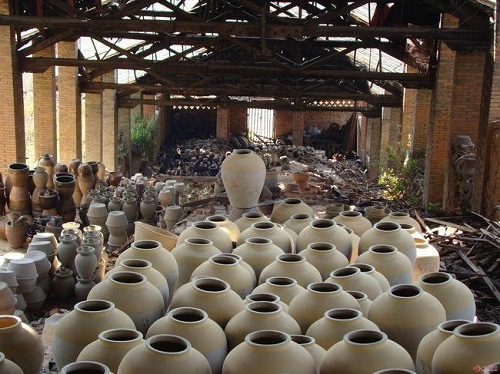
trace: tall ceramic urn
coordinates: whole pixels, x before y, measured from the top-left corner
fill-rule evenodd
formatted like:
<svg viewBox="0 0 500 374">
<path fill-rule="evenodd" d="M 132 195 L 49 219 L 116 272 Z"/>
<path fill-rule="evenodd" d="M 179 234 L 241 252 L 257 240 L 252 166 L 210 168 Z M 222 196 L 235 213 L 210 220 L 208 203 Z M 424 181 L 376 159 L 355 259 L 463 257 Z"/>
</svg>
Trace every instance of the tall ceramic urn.
<svg viewBox="0 0 500 374">
<path fill-rule="evenodd" d="M 229 199 L 230 205 L 236 208 L 243 209 L 251 208 L 256 206 L 265 181 L 266 169 L 263 160 L 252 151 L 247 149 L 235 149 L 231 155 L 225 159 L 221 166 L 221 174 L 223 183 Z"/>
</svg>

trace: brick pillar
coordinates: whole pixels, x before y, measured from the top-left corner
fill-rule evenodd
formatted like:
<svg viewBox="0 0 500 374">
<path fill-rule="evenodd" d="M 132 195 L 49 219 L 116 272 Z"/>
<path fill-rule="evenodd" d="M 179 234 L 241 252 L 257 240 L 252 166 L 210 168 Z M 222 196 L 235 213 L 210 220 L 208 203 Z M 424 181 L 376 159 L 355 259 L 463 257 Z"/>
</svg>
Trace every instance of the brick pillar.
<svg viewBox="0 0 500 374">
<path fill-rule="evenodd" d="M 131 110 L 126 108 L 118 108 L 118 128 L 119 136 L 123 144 L 124 149 L 127 150 L 127 154 L 121 165 L 126 169 L 121 171 L 126 174 L 124 175 L 129 175 L 130 168 L 129 161 L 131 158 L 130 152 L 131 148 L 130 143 L 131 116 Z"/>
<path fill-rule="evenodd" d="M 230 133 L 230 109 L 225 107 L 218 107 L 217 110 L 216 136 L 216 138 L 225 141 L 229 141 Z"/>
<path fill-rule="evenodd" d="M 69 163 L 72 159 L 81 157 L 82 142 L 81 121 L 81 97 L 78 85 L 78 71 L 77 67 L 59 67 L 58 85 L 59 99 L 58 144 L 58 156 L 57 160 L 63 163 Z M 63 58 L 78 58 L 77 51 L 77 43 L 73 42 L 61 42 L 57 44 L 58 57 Z"/>
<path fill-rule="evenodd" d="M 398 147 L 400 139 L 401 119 L 402 113 L 401 108 L 384 107 L 382 111 L 380 146 L 380 166 L 385 170 L 389 168 L 395 168 L 396 166 L 395 162 L 390 162 L 389 157 L 388 148 L 390 148 L 396 153 L 398 153 Z"/>
<path fill-rule="evenodd" d="M 137 115 L 142 116 L 143 114 L 143 106 L 144 105 L 141 104 L 137 105 L 131 109 L 131 118 L 132 118 Z M 137 92 L 129 96 L 132 99 L 142 99 L 142 94 L 141 92 Z"/>
<path fill-rule="evenodd" d="M 85 93 L 85 150 L 84 159 L 87 161 L 97 161 L 102 160 L 102 143 L 103 132 L 102 121 L 102 93 Z"/>
<path fill-rule="evenodd" d="M 0 64 L 0 101 L 2 105 L 0 112 L 0 132 L 2 140 L 0 148 L 0 171 L 5 173 L 9 164 L 16 162 L 26 162 L 26 152 L 24 118 L 23 91 L 22 74 L 19 69 L 16 54 L 15 33 L 14 29 L 8 26 L 0 26 Z M 0 0 L 0 14 L 11 14 L 8 0 Z"/>
<path fill-rule="evenodd" d="M 55 67 L 49 67 L 46 72 L 33 74 L 33 95 L 34 131 L 34 136 L 35 158 L 38 158 L 42 154 L 47 153 L 53 155 L 57 155 L 57 134 L 56 105 L 56 90 Z M 34 54 L 35 57 L 55 57 L 55 48 L 52 46 Z"/>
<path fill-rule="evenodd" d="M 360 124 L 358 125 L 357 138 L 357 152 L 358 156 L 362 161 L 366 166 L 366 158 L 367 150 L 366 146 L 368 133 L 367 135 L 367 119 L 365 116 L 361 116 Z"/>
<path fill-rule="evenodd" d="M 426 152 L 429 130 L 430 114 L 431 108 L 432 90 L 428 89 L 418 89 L 414 97 L 414 111 L 412 121 L 412 150 Z"/>
<path fill-rule="evenodd" d="M 142 111 L 144 118 L 155 118 L 155 115 L 156 105 L 149 105 L 143 104 L 142 107 Z M 144 94 L 143 97 L 143 99 L 155 99 L 155 95 L 148 95 Z"/>
<path fill-rule="evenodd" d="M 444 208 L 447 198 L 447 193 L 448 173 L 450 154 L 450 146 L 453 92 L 455 65 L 455 53 L 444 43 L 440 41 L 439 60 L 435 85 L 433 92 L 431 115 L 427 148 L 423 200 L 424 204 L 431 203 L 442 203 Z M 443 17 L 443 27 L 456 27 L 459 21 L 451 15 L 445 14 Z"/>
<path fill-rule="evenodd" d="M 103 144 L 102 151 L 102 160 L 107 169 L 111 171 L 117 169 L 117 151 L 118 125 L 116 99 L 116 89 L 105 89 L 102 93 L 102 127 L 103 131 L 102 140 Z M 103 81 L 114 83 L 115 81 L 115 72 L 107 74 L 103 77 Z"/>
<path fill-rule="evenodd" d="M 369 149 L 367 149 L 368 169 L 368 174 L 370 179 L 376 179 L 379 175 L 381 140 L 381 129 L 382 127 L 381 118 L 368 118 L 367 123 L 368 128 L 367 139 L 369 143 Z"/>
<path fill-rule="evenodd" d="M 408 151 L 412 149 L 413 132 L 414 124 L 415 104 L 416 106 L 415 98 L 417 94 L 417 89 L 409 89 L 405 88 L 403 98 L 403 110 L 401 124 L 401 142 L 404 149 Z M 415 69 L 407 65 L 406 70 L 407 73 L 413 73 L 417 72 Z"/>
<path fill-rule="evenodd" d="M 304 122 L 304 112 L 295 111 L 294 113 L 293 111 L 292 124 L 292 132 L 293 144 L 297 146 L 302 146 L 303 144 Z"/>
</svg>

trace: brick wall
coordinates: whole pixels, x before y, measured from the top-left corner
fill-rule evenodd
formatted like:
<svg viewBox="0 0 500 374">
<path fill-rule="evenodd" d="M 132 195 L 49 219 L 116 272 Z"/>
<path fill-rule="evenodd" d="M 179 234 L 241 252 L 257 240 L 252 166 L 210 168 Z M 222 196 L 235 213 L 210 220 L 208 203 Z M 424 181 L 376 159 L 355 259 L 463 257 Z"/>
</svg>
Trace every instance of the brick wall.
<svg viewBox="0 0 500 374">
<path fill-rule="evenodd" d="M 293 144 L 298 146 L 302 146 L 303 144 L 303 140 L 304 126 L 305 118 L 306 116 L 304 112 L 293 112 L 292 121 L 292 126 Z"/>
<path fill-rule="evenodd" d="M 403 107 L 401 125 L 401 132 L 400 136 L 403 147 L 407 150 L 411 150 L 412 146 L 413 130 L 415 110 L 415 106 L 416 104 L 415 99 L 418 90 L 414 89 L 409 89 L 405 88 L 403 95 Z M 417 70 L 407 65 L 406 70 L 407 73 L 413 73 L 417 72 Z"/>
<path fill-rule="evenodd" d="M 381 118 L 368 118 L 367 123 L 368 129 L 367 141 L 369 142 L 369 146 L 367 150 L 368 168 L 368 174 L 371 179 L 377 178 L 379 174 L 380 159 L 381 149 L 381 145 L 382 125 Z"/>
<path fill-rule="evenodd" d="M 97 161 L 102 160 L 102 138 L 103 134 L 102 127 L 102 94 L 86 93 L 85 98 L 85 146 L 84 161 Z"/>
<path fill-rule="evenodd" d="M 432 90 L 428 89 L 420 89 L 416 91 L 414 98 L 414 111 L 412 121 L 412 150 L 426 152 L 428 139 L 429 130 L 430 114 L 432 98 Z"/>
<path fill-rule="evenodd" d="M 223 108 L 219 107 L 217 110 L 216 136 L 216 138 L 225 141 L 229 141 L 230 131 L 230 112 L 231 112 L 229 108 Z"/>
<path fill-rule="evenodd" d="M 81 122 L 81 98 L 78 85 L 78 72 L 76 67 L 59 67 L 58 84 L 59 99 L 58 128 L 58 154 L 57 161 L 64 163 L 68 163 L 74 158 L 81 158 L 82 143 Z M 77 53 L 77 46 L 75 42 L 59 42 L 57 46 L 58 57 L 63 58 L 78 58 Z"/>
<path fill-rule="evenodd" d="M 247 130 L 247 108 L 230 108 L 230 133 L 235 134 L 245 134 L 246 136 Z"/>
<path fill-rule="evenodd" d="M 102 159 L 101 159 L 108 170 L 116 170 L 117 166 L 117 147 L 118 125 L 116 99 L 116 90 L 112 89 L 107 89 L 102 91 L 102 130 L 103 134 L 102 139 L 103 144 Z M 103 81 L 113 83 L 115 82 L 115 72 L 111 72 L 103 76 Z"/>
<path fill-rule="evenodd" d="M 395 151 L 398 149 L 398 144 L 400 140 L 401 132 L 401 123 L 402 113 L 401 108 L 395 108 L 387 107 L 382 110 L 380 145 L 380 166 L 384 169 L 393 168 L 396 166 L 394 162 L 390 162 L 389 158 L 388 147 Z"/>
<path fill-rule="evenodd" d="M 42 73 L 33 74 L 33 92 L 34 136 L 35 158 L 37 158 L 42 154 L 47 153 L 53 155 L 57 155 L 57 131 L 56 108 L 56 93 L 55 66 Z M 52 46 L 34 54 L 35 57 L 54 57 L 56 49 Z"/>
</svg>

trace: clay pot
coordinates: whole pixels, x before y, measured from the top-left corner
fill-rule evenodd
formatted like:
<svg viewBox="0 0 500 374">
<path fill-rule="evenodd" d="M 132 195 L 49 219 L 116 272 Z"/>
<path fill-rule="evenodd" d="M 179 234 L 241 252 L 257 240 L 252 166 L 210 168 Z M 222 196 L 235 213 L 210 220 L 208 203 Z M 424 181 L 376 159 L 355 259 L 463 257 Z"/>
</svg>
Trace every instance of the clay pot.
<svg viewBox="0 0 500 374">
<path fill-rule="evenodd" d="M 446 320 L 446 313 L 444 308 L 436 298 L 419 287 L 412 285 L 397 285 L 391 287 L 388 291 L 381 295 L 373 301 L 369 311 L 368 318 L 372 321 L 393 340 L 405 348 L 412 357 L 415 358 L 417 349 L 420 342 L 423 337 L 436 328 L 438 324 Z"/>
<path fill-rule="evenodd" d="M 417 372 L 420 374 L 432 374 L 432 360 L 436 350 L 440 344 L 448 338 L 453 335 L 453 332 L 457 327 L 470 322 L 466 320 L 450 320 L 440 323 L 437 327 L 437 329 L 426 335 L 421 341 L 418 347 L 415 361 Z"/>
<path fill-rule="evenodd" d="M 361 311 L 355 309 L 343 308 L 337 308 L 326 311 L 323 317 L 314 322 L 307 330 L 306 335 L 313 337 L 318 345 L 322 347 L 326 350 L 330 349 L 333 345 L 342 340 L 345 335 L 349 332 L 357 330 L 375 330 L 379 331 L 377 325 L 363 316 Z"/>
<path fill-rule="evenodd" d="M 298 284 L 298 283 L 295 279 L 288 277 L 279 276 L 275 276 L 266 279 L 266 281 L 255 288 L 252 294 L 259 293 L 269 293 L 278 296 L 285 304 L 289 305 L 292 300 L 298 295 L 307 290 Z"/>
<path fill-rule="evenodd" d="M 82 201 L 87 203 L 88 195 L 88 191 L 93 188 L 94 184 L 94 178 L 91 166 L 87 163 L 81 163 L 78 167 L 77 172 L 77 176 L 78 186 L 82 194 Z"/>
<path fill-rule="evenodd" d="M 67 234 L 60 237 L 60 241 L 57 248 L 57 257 L 59 261 L 64 267 L 69 268 L 74 268 L 74 261 L 76 257 L 77 253 L 77 249 L 79 245 L 77 241 L 77 237 L 75 235 Z"/>
<path fill-rule="evenodd" d="M 13 221 L 7 221 L 5 228 L 5 232 L 8 243 L 11 248 L 16 249 L 23 248 L 26 241 L 27 235 L 27 222 L 23 219 L 15 224 Z"/>
<path fill-rule="evenodd" d="M 323 281 L 327 279 L 332 271 L 349 265 L 349 260 L 339 251 L 336 248 L 333 244 L 326 242 L 315 242 L 309 244 L 306 249 L 305 249 L 299 253 L 320 272 Z"/>
<path fill-rule="evenodd" d="M 223 363 L 228 351 L 226 337 L 221 327 L 215 322 L 209 318 L 207 313 L 201 309 L 190 307 L 180 307 L 172 310 L 164 317 L 155 322 L 148 331 L 147 338 L 161 334 L 170 334 L 180 336 L 188 340 L 196 350 L 203 354 L 208 361 L 214 374 L 221 373 Z"/>
<path fill-rule="evenodd" d="M 421 276 L 425 274 L 439 272 L 440 264 L 440 257 L 439 253 L 434 246 L 429 244 L 428 240 L 421 238 L 414 238 L 415 243 L 417 251 L 417 257 L 413 267 L 413 281 L 416 282 Z"/>
<path fill-rule="evenodd" d="M 322 281 L 320 272 L 311 264 L 307 262 L 303 256 L 299 254 L 283 254 L 276 257 L 277 259 L 263 269 L 259 278 L 259 284 L 264 283 L 269 277 L 280 276 L 289 277 L 295 279 L 301 286 L 305 287 L 311 283 L 316 282 L 320 282 Z"/>
<path fill-rule="evenodd" d="M 254 302 L 245 305 L 245 309 L 234 316 L 228 323 L 225 328 L 225 333 L 228 341 L 229 349 L 233 349 L 238 345 L 243 342 L 245 338 L 249 333 L 260 330 L 275 329 L 290 334 L 300 334 L 300 326 L 291 316 L 283 311 L 280 305 L 269 302 L 262 301 L 260 302 Z"/>
<path fill-rule="evenodd" d="M 55 162 L 50 154 L 43 154 L 38 161 L 38 166 L 43 167 L 44 167 L 46 172 L 48 176 L 48 178 L 46 186 L 48 189 L 53 189 L 54 187 L 53 179 Z"/>
<path fill-rule="evenodd" d="M 110 200 L 107 205 L 107 208 L 108 212 L 117 211 L 121 211 L 122 209 L 123 201 L 120 197 L 116 196 L 112 196 Z"/>
<path fill-rule="evenodd" d="M 101 232 L 103 235 L 105 242 L 110 234 L 109 233 L 106 225 L 106 221 L 108 216 L 108 212 L 105 203 L 92 203 L 89 207 L 87 214 L 90 224 L 101 227 Z"/>
<path fill-rule="evenodd" d="M 382 219 L 387 216 L 391 213 L 391 210 L 381 205 L 375 205 L 366 207 L 364 210 L 366 218 L 368 218 L 373 225 L 380 221 Z"/>
<path fill-rule="evenodd" d="M 338 308 L 350 308 L 360 310 L 359 304 L 355 298 L 342 289 L 342 287 L 336 284 L 320 282 L 312 283 L 307 286 L 307 291 L 299 294 L 289 303 L 289 314 L 300 324 L 302 333 L 306 333 L 307 329 L 316 321 L 321 318 L 327 310 Z"/>
<path fill-rule="evenodd" d="M 389 339 L 385 333 L 379 331 L 369 330 L 358 330 L 347 333 L 344 337 L 343 340 L 331 347 L 326 353 L 322 362 L 320 372 L 322 374 L 372 374 L 376 371 L 388 368 L 401 368 L 411 370 L 415 369 L 412 359 L 402 346 Z"/>
<path fill-rule="evenodd" d="M 370 300 L 376 299 L 383 291 L 378 282 L 374 282 L 374 279 L 368 275 L 360 271 L 362 270 L 352 267 L 345 267 L 333 271 L 330 276 L 325 282 L 334 283 L 340 285 L 343 289 L 348 290 L 360 291 L 366 294 Z"/>
<path fill-rule="evenodd" d="M 268 293 L 254 293 L 256 294 L 251 294 L 246 296 L 245 301 L 245 305 L 247 305 L 253 302 L 258 302 L 263 301 L 273 303 L 281 306 L 282 310 L 286 313 L 288 313 L 288 305 L 281 301 L 280 297 L 276 295 Z"/>
<path fill-rule="evenodd" d="M 275 261 L 276 256 L 284 254 L 283 250 L 277 246 L 268 238 L 253 237 L 245 240 L 245 242 L 234 249 L 233 254 L 236 254 L 242 257 L 253 269 L 258 279 L 263 269 L 274 261 Z"/>
<path fill-rule="evenodd" d="M 206 221 L 200 221 L 192 223 L 193 225 L 184 230 L 178 237 L 177 245 L 183 243 L 186 239 L 191 238 L 204 238 L 212 241 L 214 246 L 222 252 L 226 253 L 230 253 L 233 248 L 232 242 L 230 236 L 219 227 L 217 223 Z"/>
<path fill-rule="evenodd" d="M 349 228 L 353 230 L 356 235 L 361 236 L 365 232 L 372 228 L 372 224 L 367 218 L 363 217 L 361 213 L 356 211 L 341 211 L 339 215 L 332 219 L 336 222 L 340 223 Z"/>
<path fill-rule="evenodd" d="M 97 176 L 99 181 L 104 181 L 105 179 L 106 173 L 106 169 L 105 165 L 101 162 L 98 162 L 98 167 Z"/>
<path fill-rule="evenodd" d="M 240 233 L 247 229 L 248 228 L 254 223 L 259 222 L 269 221 L 269 217 L 268 219 L 263 213 L 259 212 L 246 212 L 248 213 L 243 213 L 241 217 L 236 220 L 235 223 L 238 227 L 240 231 Z"/>
<path fill-rule="evenodd" d="M 236 314 L 244 309 L 244 303 L 240 296 L 230 288 L 229 284 L 221 279 L 205 277 L 193 278 L 192 282 L 186 284 L 175 293 L 170 306 L 171 309 L 182 307 L 193 307 L 202 309 L 207 312 L 208 316 L 224 328 L 229 320 Z"/>
<path fill-rule="evenodd" d="M 86 279 L 79 276 L 76 277 L 77 282 L 74 288 L 75 298 L 78 302 L 81 301 L 86 300 L 91 290 L 96 284 L 93 280 L 94 279 Z"/>
<path fill-rule="evenodd" d="M 124 259 L 143 259 L 151 262 L 153 267 L 163 275 L 167 281 L 170 290 L 172 290 L 171 295 L 177 287 L 177 283 L 179 272 L 175 257 L 167 250 L 161 246 L 160 242 L 152 240 L 137 240 L 130 245 L 132 246 L 120 254 L 116 261 L 116 265 L 119 265 Z"/>
<path fill-rule="evenodd" d="M 290 219 L 293 215 L 298 214 L 306 214 L 314 218 L 314 212 L 311 207 L 310 207 L 301 200 L 296 198 L 287 198 L 280 203 L 274 207 L 270 217 L 271 221 L 278 223 L 283 223 Z"/>
<path fill-rule="evenodd" d="M 326 352 L 324 348 L 315 343 L 315 339 L 309 336 L 305 335 L 295 334 L 290 334 L 292 341 L 298 344 L 306 350 L 312 357 L 315 363 L 316 373 L 319 374 L 322 360 Z"/>
<path fill-rule="evenodd" d="M 388 221 L 397 223 L 401 225 L 402 224 L 407 224 L 411 225 L 415 228 L 417 232 L 421 234 L 422 230 L 420 225 L 417 220 L 411 218 L 409 214 L 405 212 L 390 212 L 389 215 L 381 219 L 380 222 Z"/>
<path fill-rule="evenodd" d="M 440 344 L 436 350 L 432 362 L 432 373 L 455 374 L 470 373 L 474 372 L 477 367 L 486 367 L 499 361 L 500 355 L 500 325 L 488 322 L 478 322 L 465 324 L 458 327 L 453 331 L 453 335 Z"/>
<path fill-rule="evenodd" d="M 7 270 L 11 270 L 15 273 L 18 284 L 17 293 L 24 293 L 32 291 L 34 289 L 38 275 L 35 264 L 33 259 L 27 258 L 19 258 L 17 259 L 13 259 L 9 262 L 7 266 Z"/>
<path fill-rule="evenodd" d="M 89 225 L 83 228 L 83 244 L 90 245 L 94 247 L 96 251 L 94 253 L 96 257 L 98 262 L 101 260 L 104 249 L 104 236 L 102 232 L 102 227 L 99 225 Z"/>
<path fill-rule="evenodd" d="M 24 293 L 23 296 L 27 305 L 26 311 L 31 312 L 39 312 L 42 307 L 47 296 L 40 286 L 35 286 L 32 291 Z"/>
<path fill-rule="evenodd" d="M 229 353 L 224 363 L 222 374 L 243 374 L 252 373 L 270 374 L 279 373 L 302 374 L 315 374 L 316 370 L 315 363 L 312 357 L 306 350 L 296 343 L 292 341 L 290 335 L 283 332 L 272 330 L 263 330 L 250 333 L 245 337 L 245 341 L 239 345 Z"/>
<path fill-rule="evenodd" d="M 101 363 L 92 361 L 82 361 L 80 362 L 76 362 L 68 364 L 60 370 L 60 374 L 77 374 L 81 373 L 104 374 L 112 374 L 109 368 L 105 365 Z"/>
<path fill-rule="evenodd" d="M 55 298 L 59 300 L 66 300 L 70 298 L 74 295 L 75 281 L 73 277 L 73 271 L 62 266 L 54 272 L 54 277 L 52 286 L 51 291 Z"/>
<path fill-rule="evenodd" d="M 94 254 L 95 248 L 91 246 L 83 246 L 76 248 L 77 254 L 74 260 L 74 264 L 77 271 L 80 276 L 85 279 L 92 279 L 98 261 Z"/>
<path fill-rule="evenodd" d="M 301 191 L 305 190 L 308 186 L 308 182 L 310 177 L 310 174 L 308 173 L 293 173 L 292 176 L 295 181 L 299 186 Z"/>
<path fill-rule="evenodd" d="M 344 228 L 337 225 L 334 220 L 324 219 L 318 219 L 312 221 L 309 226 L 302 230 L 297 239 L 297 251 L 299 252 L 305 249 L 310 243 L 319 242 L 328 242 L 335 245 L 337 249 L 348 258 L 351 256 L 352 246 L 351 238 Z"/>
<path fill-rule="evenodd" d="M 75 203 L 73 199 L 73 195 L 76 183 L 76 180 L 74 176 L 68 173 L 62 173 L 60 174 L 56 174 L 54 177 L 55 190 L 59 193 L 59 199 L 57 207 L 57 213 L 62 217 L 64 222 L 70 222 L 74 221 L 76 214 L 76 207 Z"/>
<path fill-rule="evenodd" d="M 128 315 L 134 322 L 138 330 L 145 334 L 152 323 L 162 316 L 165 306 L 162 295 L 158 289 L 150 283 L 144 275 L 134 272 L 120 271 L 113 274 L 94 287 L 90 292 L 88 296 L 88 300 L 97 299 L 107 300 L 114 303 L 117 307 Z M 133 299 L 134 303 L 129 302 Z"/>
<path fill-rule="evenodd" d="M 0 267 L 0 282 L 5 282 L 13 294 L 15 294 L 18 286 L 18 283 L 14 271 L 5 269 Z M 8 314 L 13 314 L 11 313 L 5 313 Z"/>
<path fill-rule="evenodd" d="M 128 224 L 127 218 L 124 212 L 120 211 L 113 211 L 108 213 L 106 224 L 109 232 L 108 245 L 116 247 L 120 247 L 125 244 L 128 238 L 127 230 Z"/>
<path fill-rule="evenodd" d="M 59 194 L 56 190 L 48 189 L 47 190 L 38 192 L 38 198 L 40 206 L 42 209 L 42 215 L 46 215 L 53 216 L 58 214 L 56 209 L 58 205 L 59 199 Z"/>
<path fill-rule="evenodd" d="M 32 177 L 33 181 L 35 185 L 35 189 L 31 195 L 32 211 L 34 216 L 38 216 L 42 215 L 43 210 L 40 204 L 39 193 L 47 189 L 48 174 L 45 172 L 45 168 L 39 166 L 34 169 L 34 173 Z"/>
<path fill-rule="evenodd" d="M 429 293 L 438 299 L 445 309 L 447 320 L 461 319 L 463 320 L 474 321 L 476 309 L 474 296 L 469 288 L 461 282 L 453 278 L 450 274 L 444 273 L 430 273 L 421 276 L 417 284 L 425 291 Z"/>
<path fill-rule="evenodd" d="M 380 286 L 382 290 L 382 292 L 386 292 L 390 287 L 390 285 L 388 281 L 383 274 L 375 270 L 375 268 L 371 265 L 363 263 L 355 263 L 350 265 L 347 267 L 352 267 L 357 268 L 363 273 L 368 275 L 375 279 Z"/>
<path fill-rule="evenodd" d="M 313 217 L 311 215 L 303 213 L 298 213 L 300 214 L 295 214 L 290 217 L 287 221 L 285 221 L 283 225 L 287 228 L 292 230 L 293 231 L 298 235 L 304 228 L 308 227 L 311 222 L 313 221 Z"/>
<path fill-rule="evenodd" d="M 273 222 L 265 221 L 267 222 L 259 222 L 253 223 L 251 227 L 243 231 L 238 238 L 237 243 L 238 246 L 244 244 L 247 238 L 257 237 L 270 239 L 274 244 L 282 249 L 286 253 L 293 253 L 295 246 L 295 241 L 287 230 Z"/>
<path fill-rule="evenodd" d="M 143 336 L 141 332 L 132 329 L 120 328 L 110 329 L 102 332 L 98 335 L 98 339 L 92 342 L 83 349 L 78 356 L 77 362 L 84 361 L 92 361 L 101 363 L 107 366 L 111 372 L 116 373 L 123 358 L 132 348 L 144 343 Z"/>
<path fill-rule="evenodd" d="M 140 210 L 143 222 L 152 222 L 154 218 L 156 208 L 156 204 L 155 200 L 151 197 L 143 197 L 143 198 L 140 204 Z"/>
<path fill-rule="evenodd" d="M 167 206 L 165 209 L 164 217 L 164 221 L 168 229 L 172 229 L 177 222 L 179 222 L 180 218 L 183 216 L 184 212 L 182 207 L 177 205 L 172 205 L 174 206 Z"/>
<path fill-rule="evenodd" d="M 10 211 L 22 215 L 31 215 L 31 198 L 27 186 L 27 182 L 29 170 L 27 165 L 20 163 L 14 163 L 9 165 L 8 170 L 9 180 L 12 186 L 9 195 L 9 203 L 8 203 Z"/>
<path fill-rule="evenodd" d="M 222 230 L 223 231 L 227 233 L 231 239 L 232 242 L 236 242 L 240 234 L 240 231 L 237 225 L 231 221 L 226 217 L 221 215 L 214 215 L 207 217 L 205 220 L 216 223 Z"/>
<path fill-rule="evenodd" d="M 365 293 L 359 291 L 355 291 L 349 290 L 347 292 L 357 300 L 361 308 L 362 313 L 364 317 L 368 318 L 368 312 L 372 302 Z"/>
<path fill-rule="evenodd" d="M 7 216 L 0 216 L 0 239 L 7 240 L 5 229 L 5 227 L 8 221 L 10 221 L 10 218 Z"/>
<path fill-rule="evenodd" d="M 12 291 L 9 286 L 6 282 L 0 281 L 0 315 L 11 315 L 14 313 L 15 307 L 17 303 L 17 299 L 14 296 Z"/>
<path fill-rule="evenodd" d="M 123 174 L 120 172 L 116 171 L 112 171 L 108 173 L 107 180 L 108 185 L 116 187 L 118 187 L 123 178 Z"/>
<path fill-rule="evenodd" d="M 254 207 L 257 205 L 260 194 L 264 185 L 266 174 L 266 168 L 263 160 L 252 151 L 247 149 L 235 149 L 230 156 L 225 159 L 221 165 L 221 177 L 231 206 L 242 209 Z"/>
<path fill-rule="evenodd" d="M 23 373 L 28 374 L 38 374 L 42 366 L 44 355 L 44 349 L 42 341 L 37 332 L 30 326 L 22 322 L 20 318 L 16 316 L 6 315 L 0 317 L 0 350 L 8 359 L 12 361 L 20 367 Z"/>
<path fill-rule="evenodd" d="M 166 334 L 161 334 L 150 337 L 146 340 L 144 344 L 139 345 L 130 350 L 125 356 L 119 366 L 118 373 L 123 374 L 134 374 L 142 372 L 146 373 L 155 374 L 165 373 L 165 367 L 169 372 L 176 373 L 186 372 L 189 373 L 210 374 L 212 372 L 208 361 L 198 350 L 194 349 L 188 340 L 179 336 Z"/>
<path fill-rule="evenodd" d="M 0 352 L 0 372 L 4 374 L 23 374 L 23 370 L 15 363 L 13 361 L 9 360 L 5 357 L 4 353 Z"/>
<path fill-rule="evenodd" d="M 399 224 L 390 221 L 388 222 L 380 222 L 375 224 L 372 229 L 368 230 L 361 236 L 359 246 L 359 255 L 369 250 L 372 245 L 383 244 L 391 245 L 397 248 L 399 252 L 403 253 L 409 258 L 412 263 L 415 263 L 416 257 L 416 246 L 413 237 L 408 233 L 401 229 Z"/>
</svg>

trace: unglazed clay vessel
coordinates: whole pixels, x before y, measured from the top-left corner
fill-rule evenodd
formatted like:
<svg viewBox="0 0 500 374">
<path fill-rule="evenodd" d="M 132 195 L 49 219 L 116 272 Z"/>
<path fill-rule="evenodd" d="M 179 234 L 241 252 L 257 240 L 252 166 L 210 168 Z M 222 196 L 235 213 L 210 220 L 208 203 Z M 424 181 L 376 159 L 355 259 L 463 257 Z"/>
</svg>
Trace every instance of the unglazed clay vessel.
<svg viewBox="0 0 500 374">
<path fill-rule="evenodd" d="M 290 219 L 293 215 L 298 214 L 305 214 L 314 217 L 314 212 L 311 207 L 306 204 L 301 200 L 296 198 L 286 198 L 280 203 L 275 206 L 272 212 L 270 217 L 271 221 L 278 223 L 283 223 Z"/>
<path fill-rule="evenodd" d="M 297 244 L 297 251 L 299 252 L 305 249 L 310 243 L 319 242 L 328 242 L 334 244 L 338 250 L 348 258 L 350 258 L 352 249 L 352 242 L 348 232 L 342 227 L 338 225 L 335 221 L 327 219 L 318 219 L 312 221 L 309 226 L 302 230 L 298 236 L 296 244 Z"/>
<path fill-rule="evenodd" d="M 268 293 L 279 296 L 281 300 L 286 304 L 289 305 L 292 300 L 301 293 L 306 291 L 305 288 L 298 284 L 297 280 L 289 277 L 279 276 L 272 276 L 274 277 L 267 278 L 265 282 L 256 287 L 251 294 L 260 293 Z"/>
</svg>

